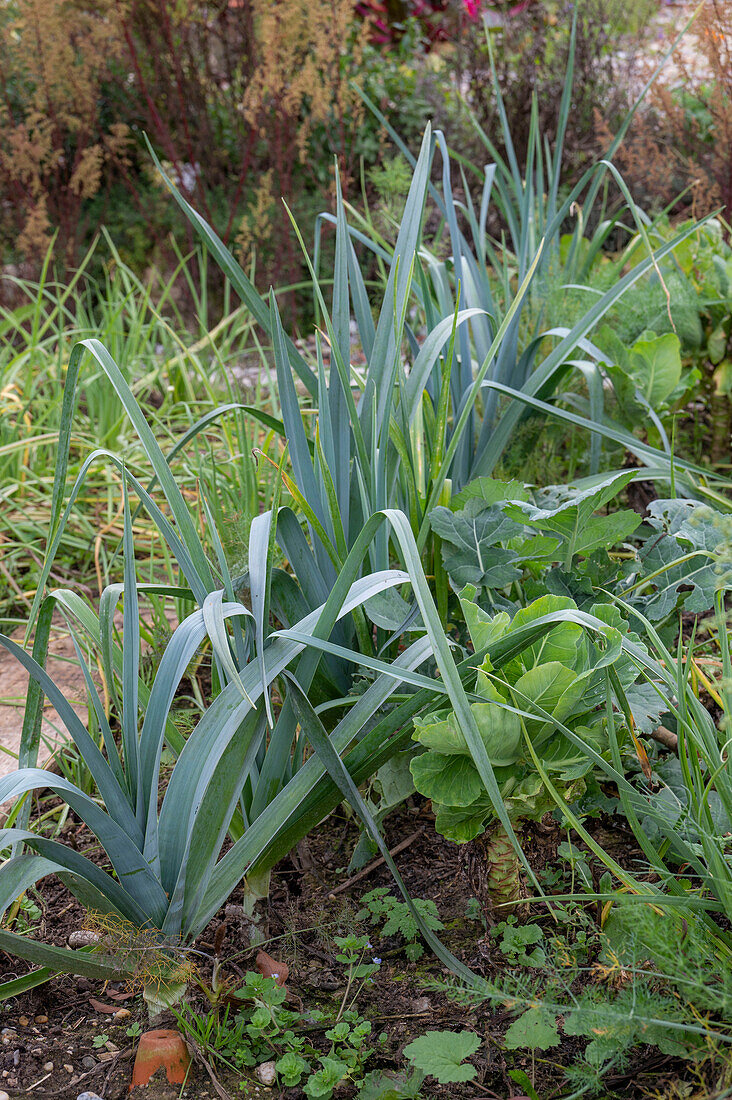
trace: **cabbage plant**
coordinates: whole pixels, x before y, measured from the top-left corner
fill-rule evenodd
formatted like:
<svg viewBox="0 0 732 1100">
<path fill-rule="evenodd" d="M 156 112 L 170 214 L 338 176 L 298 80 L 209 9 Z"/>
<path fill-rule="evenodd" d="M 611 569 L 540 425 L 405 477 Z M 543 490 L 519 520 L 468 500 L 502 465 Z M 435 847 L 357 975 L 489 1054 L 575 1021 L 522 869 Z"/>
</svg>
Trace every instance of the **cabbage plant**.
<svg viewBox="0 0 732 1100">
<path fill-rule="evenodd" d="M 606 671 L 611 667 L 625 690 L 629 691 L 639 675 L 638 667 L 623 650 L 623 635 L 629 632 L 619 612 L 611 605 L 595 604 L 585 615 L 570 598 L 546 594 L 511 616 L 505 611 L 490 615 L 475 602 L 476 588 L 467 585 L 459 597 L 475 651 L 487 652 L 477 671 L 471 710 L 498 783 L 505 808 L 519 836 L 523 823 L 538 820 L 556 805 L 557 794 L 568 804 L 581 797 L 595 755 L 608 753 Z M 495 812 L 473 761 L 458 716 L 449 706 L 415 719 L 413 737 L 425 750 L 410 762 L 416 790 L 432 800 L 438 831 L 449 839 L 471 846 L 470 871 L 476 893 L 486 905 L 517 903 L 522 893 L 520 866 L 515 849 Z M 548 620 L 556 621 L 541 637 L 531 636 L 530 629 Z M 638 710 L 650 700 L 642 691 L 636 695 Z M 501 660 L 498 668 L 492 657 L 500 646 Z"/>
</svg>

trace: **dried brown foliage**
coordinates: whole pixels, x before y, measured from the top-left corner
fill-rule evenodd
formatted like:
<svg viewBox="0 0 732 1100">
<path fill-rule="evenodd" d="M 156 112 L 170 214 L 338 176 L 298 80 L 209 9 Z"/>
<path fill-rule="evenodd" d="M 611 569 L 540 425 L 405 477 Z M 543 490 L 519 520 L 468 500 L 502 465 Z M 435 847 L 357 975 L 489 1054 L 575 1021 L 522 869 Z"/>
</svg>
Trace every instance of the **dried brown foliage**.
<svg viewBox="0 0 732 1100">
<path fill-rule="evenodd" d="M 0 202 L 5 212 L 6 243 L 14 259 L 42 256 L 55 229 L 67 263 L 90 229 L 84 224 L 90 200 L 115 179 L 127 184 L 127 202 L 145 226 L 151 246 L 160 234 L 166 208 L 141 137 L 145 131 L 181 189 L 226 240 L 237 239 L 246 258 L 256 251 L 259 277 L 275 282 L 296 281 L 301 267 L 280 201 L 283 197 L 291 204 L 328 186 L 329 159 L 337 154 L 345 186 L 356 171 L 356 139 L 365 108 L 348 82 L 358 69 L 365 33 L 356 15 L 356 0 L 224 0 L 215 4 L 202 0 L 11 0 L 0 8 Z"/>
<path fill-rule="evenodd" d="M 646 0 L 638 0 L 633 14 L 638 26 L 629 32 L 627 6 L 620 0 L 583 0 L 575 5 L 559 0 L 532 1 L 527 6 L 501 5 L 491 34 L 496 75 L 505 106 L 514 147 L 520 162 L 525 156 L 530 130 L 532 97 L 536 97 L 540 135 L 554 145 L 561 101 L 565 91 L 570 54 L 570 30 L 575 6 L 577 19 L 571 110 L 564 143 L 565 174 L 577 175 L 595 155 L 594 111 L 602 106 L 604 117 L 614 119 L 624 108 L 624 93 L 618 70 L 618 53 L 623 49 L 623 77 L 633 69 L 651 7 Z M 461 63 L 469 101 L 484 131 L 500 144 L 501 125 L 493 84 L 493 76 L 485 36 L 471 26 L 461 46 Z"/>
<path fill-rule="evenodd" d="M 366 108 L 349 83 L 350 76 L 357 71 L 367 30 L 364 24 L 360 37 L 355 31 L 355 0 L 290 0 L 276 5 L 267 0 L 251 0 L 257 39 L 256 62 L 241 103 L 242 114 L 260 140 L 265 169 L 236 238 L 245 261 L 269 231 L 280 258 L 280 275 L 295 276 L 298 265 L 290 229 L 280 217 L 280 196 L 291 204 L 298 177 L 307 176 L 311 153 L 320 167 L 323 150 L 312 150 L 313 132 L 325 137 L 330 153 L 338 157 L 342 185 L 346 193 L 355 169 L 355 135 Z M 343 65 L 343 53 L 348 48 L 348 65 Z M 284 226 L 278 241 L 276 225 Z"/>
<path fill-rule="evenodd" d="M 79 232 L 80 212 L 84 201 L 95 194 L 111 164 L 124 165 L 129 128 L 123 120 L 103 120 L 104 89 L 112 66 L 123 50 L 119 19 L 124 5 L 114 0 L 12 0 L 0 13 L 0 194 L 5 224 L 13 224 L 18 252 L 35 255 L 45 252 L 52 230 L 59 229 L 64 249 L 71 250 Z"/>
<path fill-rule="evenodd" d="M 139 928 L 120 916 L 93 911 L 89 911 L 84 922 L 84 928 L 96 933 L 104 950 L 119 961 L 121 972 L 126 974 L 129 989 L 138 992 L 149 986 L 164 994 L 168 991 L 191 980 L 196 972 L 195 962 L 179 940 L 165 936 L 155 928 Z"/>
<path fill-rule="evenodd" d="M 658 207 L 670 204 L 683 189 L 688 193 L 683 200 L 697 218 L 721 206 L 725 207 L 728 220 L 732 206 L 732 5 L 725 0 L 707 0 L 689 31 L 667 63 L 668 75 L 663 74 L 651 90 L 648 106 L 637 118 L 616 156 L 616 162 L 641 202 Z M 606 122 L 598 118 L 598 136 L 602 144 L 611 136 Z"/>
</svg>

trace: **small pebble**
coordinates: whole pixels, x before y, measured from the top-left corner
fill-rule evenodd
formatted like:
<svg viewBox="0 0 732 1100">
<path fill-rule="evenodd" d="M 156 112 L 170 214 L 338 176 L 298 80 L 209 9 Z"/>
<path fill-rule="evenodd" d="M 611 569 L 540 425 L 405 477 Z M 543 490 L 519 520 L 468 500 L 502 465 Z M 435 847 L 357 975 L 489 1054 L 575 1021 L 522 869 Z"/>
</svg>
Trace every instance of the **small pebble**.
<svg viewBox="0 0 732 1100">
<path fill-rule="evenodd" d="M 15 1029 L 5 1027 L 0 1032 L 0 1040 L 4 1046 L 12 1045 L 17 1038 L 17 1033 Z"/>
<path fill-rule="evenodd" d="M 19 1026 L 26 1027 L 30 1024 L 28 1017 L 24 1016 L 19 1017 L 18 1022 Z"/>
<path fill-rule="evenodd" d="M 86 1069 L 93 1069 L 97 1065 L 97 1061 L 93 1056 L 89 1055 L 85 1055 L 82 1059 L 82 1066 Z"/>
<path fill-rule="evenodd" d="M 76 949 L 96 944 L 101 938 L 99 933 L 89 930 L 78 930 L 70 934 L 67 939 L 67 943 L 70 948 Z"/>
<path fill-rule="evenodd" d="M 10 1100 L 8 1093 L 4 1091 L 0 1091 L 0 1100 Z"/>
<path fill-rule="evenodd" d="M 44 1063 L 43 1068 L 44 1072 L 52 1072 L 54 1069 L 54 1063 L 51 1061 L 47 1061 L 49 1062 Z"/>
<path fill-rule="evenodd" d="M 74 1070 L 74 1069 L 73 1065 L 69 1064 L 65 1064 L 64 1063 L 63 1068 L 67 1073 L 72 1074 L 73 1074 Z"/>
<path fill-rule="evenodd" d="M 45 1024 L 49 1022 L 49 1016 L 43 1014 L 35 1016 L 35 1023 L 40 1024 Z"/>
<path fill-rule="evenodd" d="M 276 1066 L 274 1061 L 268 1061 L 257 1066 L 255 1070 L 255 1074 L 258 1080 L 264 1085 L 272 1085 L 276 1079 Z"/>
<path fill-rule="evenodd" d="M 101 1100 L 97 1093 L 89 1091 L 85 1091 L 77 1096 L 77 1100 Z"/>
</svg>

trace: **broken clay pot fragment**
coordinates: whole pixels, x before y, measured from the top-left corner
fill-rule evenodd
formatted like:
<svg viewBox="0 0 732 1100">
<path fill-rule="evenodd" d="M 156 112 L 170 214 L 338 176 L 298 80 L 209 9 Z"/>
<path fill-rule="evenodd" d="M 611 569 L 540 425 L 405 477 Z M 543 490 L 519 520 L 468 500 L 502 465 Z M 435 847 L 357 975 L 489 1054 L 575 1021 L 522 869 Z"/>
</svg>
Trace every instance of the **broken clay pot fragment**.
<svg viewBox="0 0 732 1100">
<path fill-rule="evenodd" d="M 183 1084 L 191 1059 L 188 1049 L 181 1035 L 176 1031 L 169 1029 L 156 1029 L 144 1033 L 140 1038 L 134 1066 L 130 1088 L 147 1086 L 154 1073 L 161 1068 L 165 1069 L 168 1082 L 172 1084 Z"/>
</svg>

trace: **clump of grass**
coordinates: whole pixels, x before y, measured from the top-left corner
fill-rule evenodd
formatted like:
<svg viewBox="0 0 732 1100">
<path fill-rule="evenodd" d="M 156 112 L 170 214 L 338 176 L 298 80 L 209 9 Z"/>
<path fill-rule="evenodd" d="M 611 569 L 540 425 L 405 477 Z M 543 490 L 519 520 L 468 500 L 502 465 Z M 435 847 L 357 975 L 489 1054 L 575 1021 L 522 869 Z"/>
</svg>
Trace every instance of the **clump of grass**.
<svg viewBox="0 0 732 1100">
<path fill-rule="evenodd" d="M 169 454 L 195 421 L 225 400 L 233 405 L 242 399 L 234 370 L 245 354 L 261 360 L 265 352 L 254 336 L 252 320 L 224 294 L 225 315 L 214 322 L 205 290 L 207 275 L 204 252 L 181 258 L 170 278 L 153 277 L 145 283 L 122 261 L 111 240 L 95 241 L 70 281 L 63 285 L 53 278 L 49 254 L 38 282 L 13 278 L 17 308 L 0 312 L 0 626 L 7 631 L 27 619 L 41 572 L 48 533 L 66 369 L 73 344 L 95 336 L 111 349 L 130 387 L 142 406 L 163 451 Z M 251 448 L 272 449 L 272 437 L 248 427 L 241 416 L 215 419 L 171 459 L 184 496 L 199 504 L 204 494 L 230 537 L 232 557 L 248 534 L 248 521 L 260 508 Z M 87 597 L 97 596 L 108 581 L 121 538 L 120 476 L 102 460 L 92 468 L 70 524 L 65 527 L 50 579 L 57 584 L 72 584 Z M 139 473 L 146 456 L 114 389 L 101 370 L 87 374 L 74 416 L 68 472 L 75 477 L 85 459 L 97 448 L 123 454 L 129 467 Z M 136 553 L 150 561 L 149 572 L 166 571 L 165 556 L 153 524 L 141 513 L 134 523 Z M 275 393 L 262 387 L 267 372 L 251 372 L 255 383 L 247 398 L 261 404 L 277 402 Z M 92 277 L 92 261 L 103 247 L 110 250 L 102 281 Z M 185 316 L 178 303 L 180 282 L 184 283 L 194 308 Z"/>
</svg>

